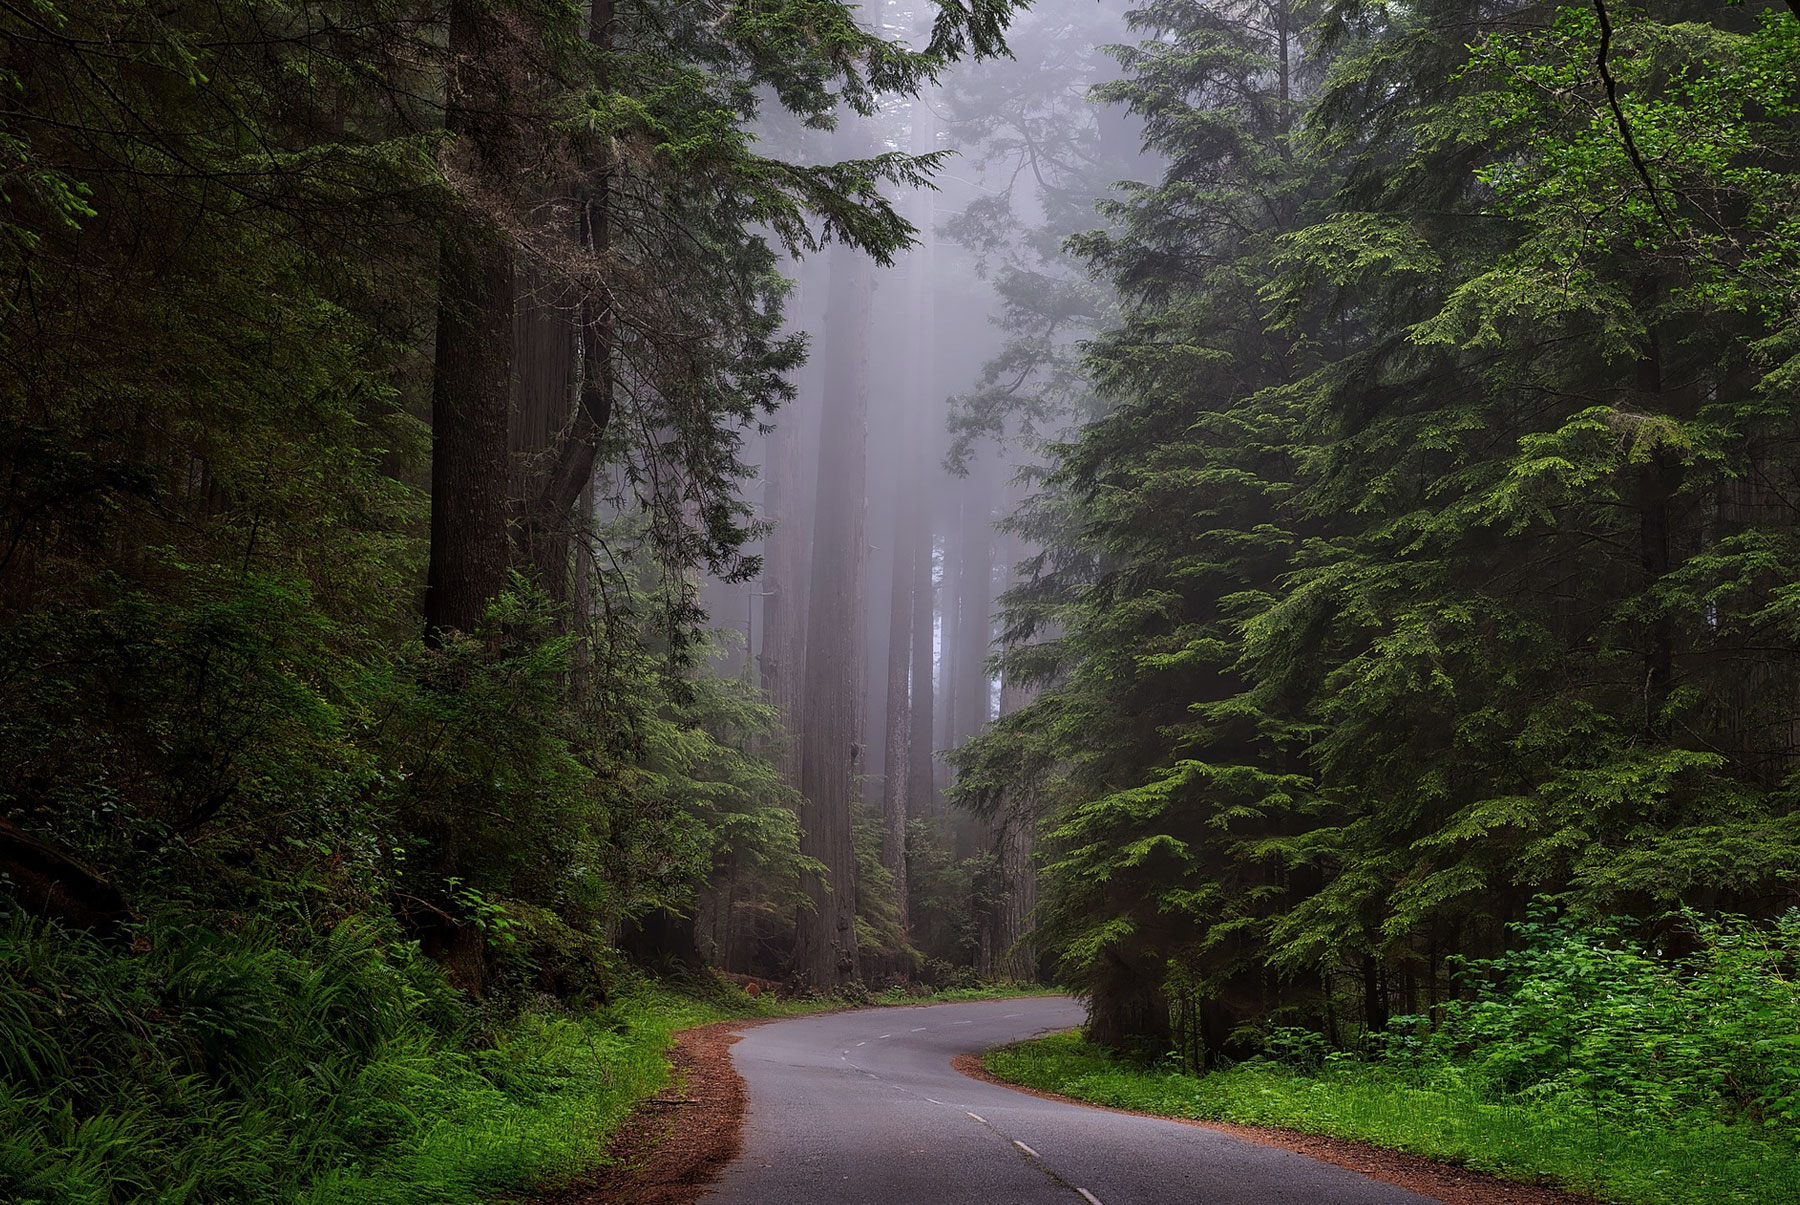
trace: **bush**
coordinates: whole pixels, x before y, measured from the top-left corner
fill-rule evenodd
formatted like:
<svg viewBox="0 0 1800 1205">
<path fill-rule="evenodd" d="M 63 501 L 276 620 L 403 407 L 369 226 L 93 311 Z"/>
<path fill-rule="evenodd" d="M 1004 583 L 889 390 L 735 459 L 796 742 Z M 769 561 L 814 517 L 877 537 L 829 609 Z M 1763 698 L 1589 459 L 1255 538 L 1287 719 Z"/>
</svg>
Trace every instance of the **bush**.
<svg viewBox="0 0 1800 1205">
<path fill-rule="evenodd" d="M 1708 919 L 1686 912 L 1673 939 L 1695 947 L 1685 958 L 1663 958 L 1624 939 L 1617 928 L 1582 929 L 1540 913 L 1522 927 L 1523 949 L 1467 966 L 1480 991 L 1474 1000 L 1453 1006 L 1429 1042 L 1436 1057 L 1461 1062 L 1494 1092 L 1543 1097 L 1574 1096 L 1606 1111 L 1663 1122 L 1690 1117 L 1698 1123 L 1748 1121 L 1771 1127 L 1792 1127 L 1800 1118 L 1800 986 L 1791 973 L 1800 957 L 1800 911 L 1761 926 L 1739 918 Z"/>
<path fill-rule="evenodd" d="M 145 923 L 131 948 L 112 947 L 14 912 L 0 922 L 0 1199 L 20 1205 L 213 1205 L 467 1202 L 590 1165 L 605 1131 L 667 1076 L 663 1047 L 673 1027 L 723 1015 L 662 994 L 627 993 L 612 1009 L 583 1017 L 543 1007 L 490 1025 L 388 921 L 353 917 L 316 936 L 264 922 L 235 929 L 207 928 L 188 919 Z"/>
</svg>

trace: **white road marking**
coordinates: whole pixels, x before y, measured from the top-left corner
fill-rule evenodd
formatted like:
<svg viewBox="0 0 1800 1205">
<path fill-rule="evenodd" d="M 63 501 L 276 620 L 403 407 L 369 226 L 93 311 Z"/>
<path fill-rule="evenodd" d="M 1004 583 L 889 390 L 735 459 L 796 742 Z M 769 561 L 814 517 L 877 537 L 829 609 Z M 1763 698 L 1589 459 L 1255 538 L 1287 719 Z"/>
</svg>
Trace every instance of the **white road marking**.
<svg viewBox="0 0 1800 1205">
<path fill-rule="evenodd" d="M 970 1116 L 971 1118 L 984 1125 L 988 1124 L 985 1119 L 974 1113 L 966 1111 L 966 1115 Z"/>
<path fill-rule="evenodd" d="M 937 1100 L 934 1098 L 926 1097 L 925 1099 L 934 1104 L 945 1105 L 948 1103 Z"/>
<path fill-rule="evenodd" d="M 866 1042 L 860 1042 L 855 1045 L 860 1048 L 862 1046 L 866 1045 Z"/>
<path fill-rule="evenodd" d="M 917 1027 L 919 1028 L 915 1028 L 910 1032 L 924 1032 L 927 1027 Z"/>
<path fill-rule="evenodd" d="M 883 1034 L 879 1036 L 878 1040 L 883 1040 L 891 1038 L 892 1034 Z"/>
<path fill-rule="evenodd" d="M 1040 1158 L 1039 1153 L 1023 1142 L 1015 1139 L 1013 1144 L 1029 1156 L 1033 1158 Z"/>
<path fill-rule="evenodd" d="M 1012 1019 L 1020 1017 L 1024 1014 L 1020 1013 L 1015 1013 L 1013 1014 L 1007 1014 L 1001 1019 Z"/>
<path fill-rule="evenodd" d="M 953 1025 L 963 1025 L 972 1024 L 972 1022 L 967 1020 L 959 1021 L 952 1022 Z"/>
<path fill-rule="evenodd" d="M 1086 1189 L 1077 1187 L 1076 1191 L 1091 1205 L 1101 1205 L 1101 1201 Z"/>
</svg>

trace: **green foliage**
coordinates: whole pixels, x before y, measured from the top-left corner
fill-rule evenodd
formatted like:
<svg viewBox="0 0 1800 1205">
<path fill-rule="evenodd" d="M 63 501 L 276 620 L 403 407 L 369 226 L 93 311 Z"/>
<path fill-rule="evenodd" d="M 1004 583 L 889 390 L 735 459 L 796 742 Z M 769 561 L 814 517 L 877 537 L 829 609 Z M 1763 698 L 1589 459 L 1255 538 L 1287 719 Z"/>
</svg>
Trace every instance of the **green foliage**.
<svg viewBox="0 0 1800 1205">
<path fill-rule="evenodd" d="M 1738 918 L 1708 919 L 1689 913 L 1659 943 L 1694 951 L 1674 960 L 1637 947 L 1612 931 L 1539 916 L 1519 926 L 1522 949 L 1468 966 L 1480 989 L 1474 1001 L 1452 1004 L 1418 1057 L 1452 1058 L 1492 1092 L 1574 1101 L 1639 1125 L 1665 1128 L 1747 1123 L 1789 1133 L 1800 1115 L 1800 987 L 1792 978 L 1800 916 L 1791 911 L 1765 927 Z"/>
<path fill-rule="evenodd" d="M 434 1202 L 462 1200 L 549 1180 L 587 1165 L 597 1144 L 631 1104 L 667 1079 L 662 1051 L 672 1028 L 724 1016 L 660 992 L 634 991 L 603 1012 L 582 1016 L 542 1009 L 502 1021 L 481 1017 L 385 919 L 350 916 L 317 939 L 304 940 L 304 918 L 215 930 L 175 915 L 143 924 L 129 954 L 31 920 L 13 908 L 0 938 L 0 1131 L 0 1192 L 19 1202 Z"/>
<path fill-rule="evenodd" d="M 1527 1181 L 1542 1178 L 1622 1203 L 1787 1201 L 1800 1186 L 1800 1147 L 1794 1143 L 1795 1086 L 1800 1083 L 1800 989 L 1793 976 L 1798 915 L 1791 911 L 1765 924 L 1680 913 L 1650 946 L 1627 939 L 1618 925 L 1578 924 L 1542 909 L 1516 927 L 1517 950 L 1466 964 L 1474 998 L 1445 1005 L 1441 1017 L 1394 1018 L 1386 1032 L 1370 1035 L 1362 1055 L 1333 1050 L 1309 1029 L 1274 1029 L 1257 1057 L 1199 1078 L 1174 1069 L 1174 1055 L 1155 1066 L 1133 1065 L 1071 1034 L 989 1052 L 986 1064 L 1005 1079 L 1103 1104 L 1171 1115 L 1295 1129 L 1373 1142 Z"/>
<path fill-rule="evenodd" d="M 1790 1200 L 1800 1185 L 1800 1153 L 1786 1137 L 1743 1125 L 1646 1129 L 1558 1101 L 1494 1097 L 1468 1088 L 1458 1067 L 1439 1065 L 1399 1074 L 1384 1064 L 1332 1061 L 1316 1074 L 1258 1061 L 1197 1077 L 1171 1069 L 1134 1065 L 1070 1033 L 987 1052 L 983 1063 L 1001 1079 L 1103 1105 L 1169 1116 L 1316 1133 L 1379 1145 L 1527 1183 L 1549 1183 L 1625 1205 L 1773 1205 Z"/>
<path fill-rule="evenodd" d="M 1046 809 L 1044 927 L 1068 982 L 1093 994 L 1095 1031 L 1116 1045 L 1174 1011 L 1209 1055 L 1246 1056 L 1279 1027 L 1303 1024 L 1337 1043 L 1448 992 L 1447 957 L 1495 955 L 1535 894 L 1558 891 L 1585 913 L 1762 910 L 1794 873 L 1793 700 L 1800 664 L 1786 604 L 1795 524 L 1780 497 L 1793 473 L 1794 141 L 1800 26 L 1788 12 L 1674 3 L 1610 7 L 1606 61 L 1596 7 L 1546 3 L 1499 15 L 1448 3 L 1293 6 L 1287 47 L 1256 4 L 1149 5 L 1134 18 L 1151 39 L 1122 55 L 1130 74 L 1105 91 L 1140 114 L 1168 170 L 1102 208 L 1113 227 L 1070 243 L 1125 299 L 1119 327 L 1089 344 L 1088 373 L 1111 408 L 1053 451 L 1051 548 L 1036 580 L 1009 596 L 1009 631 L 1038 643 L 1007 658 L 1048 685 L 1037 701 L 957 754 L 963 803 L 989 809 L 1020 781 Z"/>
</svg>

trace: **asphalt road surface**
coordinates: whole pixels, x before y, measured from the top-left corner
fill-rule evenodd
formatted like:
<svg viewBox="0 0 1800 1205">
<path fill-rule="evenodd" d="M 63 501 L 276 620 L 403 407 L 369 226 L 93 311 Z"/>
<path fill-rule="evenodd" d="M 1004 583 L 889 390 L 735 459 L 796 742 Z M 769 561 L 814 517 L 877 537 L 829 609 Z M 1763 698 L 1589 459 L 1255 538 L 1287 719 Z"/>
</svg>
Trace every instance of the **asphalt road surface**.
<svg viewBox="0 0 1800 1205">
<path fill-rule="evenodd" d="M 733 1049 L 736 1066 L 747 1082 L 750 1104 L 739 1155 L 703 1201 L 733 1205 L 1299 1205 L 1432 1205 L 1429 1199 L 1312 1159 L 1192 1126 L 1049 1101 L 961 1076 L 949 1066 L 954 1056 L 1081 1023 L 1081 1005 L 1062 998 L 1033 998 L 842 1013 L 753 1027 Z"/>
</svg>

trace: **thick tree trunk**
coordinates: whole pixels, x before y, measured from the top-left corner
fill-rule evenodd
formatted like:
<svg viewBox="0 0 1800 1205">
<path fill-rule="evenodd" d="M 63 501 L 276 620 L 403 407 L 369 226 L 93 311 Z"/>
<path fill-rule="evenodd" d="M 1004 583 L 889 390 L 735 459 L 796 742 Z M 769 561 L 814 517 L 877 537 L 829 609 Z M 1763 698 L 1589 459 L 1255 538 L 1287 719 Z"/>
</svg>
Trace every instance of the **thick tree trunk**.
<svg viewBox="0 0 1800 1205">
<path fill-rule="evenodd" d="M 858 978 L 855 859 L 852 829 L 856 779 L 861 763 L 860 702 L 864 640 L 861 621 L 865 568 L 867 358 L 873 282 L 869 261 L 848 251 L 839 253 L 832 272 L 826 334 L 826 366 L 812 568 L 808 604 L 800 768 L 802 852 L 824 864 L 826 879 L 808 873 L 802 883 L 813 906 L 798 917 L 794 969 L 813 987 L 828 991 Z"/>
<path fill-rule="evenodd" d="M 433 447 L 430 548 L 425 614 L 427 633 L 476 632 L 488 606 L 504 589 L 508 564 L 506 508 L 507 436 L 511 358 L 513 279 L 510 251 L 497 241 L 473 246 L 453 237 L 444 245 L 433 394 Z"/>
<path fill-rule="evenodd" d="M 1029 936 L 1037 903 L 1037 877 L 1033 857 L 1037 810 L 1033 799 L 1022 784 L 1007 787 L 995 828 L 997 853 L 1002 882 L 1002 900 L 994 914 L 997 972 L 1018 981 L 1033 981 L 1037 975 L 1037 952 Z M 1000 693 L 1000 715 L 1005 716 L 1029 704 L 1037 691 L 1005 678 Z M 1016 536 L 1002 539 L 1009 574 L 1023 551 Z"/>
<path fill-rule="evenodd" d="M 1022 800 L 1007 817 L 1000 834 L 1000 861 L 1005 891 L 995 943 L 998 953 L 998 972 L 1005 977 L 1019 982 L 1034 982 L 1038 976 L 1038 962 L 1036 946 L 1030 935 L 1038 898 L 1033 836 L 1037 819 Z"/>
<path fill-rule="evenodd" d="M 584 168 L 584 178 L 574 197 L 574 238 L 585 264 L 584 279 L 564 321 L 573 324 L 565 363 L 574 371 L 575 387 L 562 393 L 552 434 L 556 440 L 533 459 L 525 489 L 518 494 L 524 558 L 552 601 L 567 603 L 571 597 L 571 552 L 578 524 L 588 521 L 576 509 L 592 480 L 601 439 L 611 418 L 614 401 L 614 316 L 606 298 L 601 268 L 610 245 L 610 165 L 602 147 Z M 595 0 L 590 12 L 588 40 L 602 54 L 599 87 L 606 87 L 607 68 L 604 56 L 612 47 L 613 0 Z"/>
<path fill-rule="evenodd" d="M 1372 1033 L 1385 1030 L 1389 1017 L 1385 972 L 1379 960 L 1374 955 L 1364 955 L 1362 962 L 1362 973 L 1364 997 L 1364 1018 L 1366 1031 Z"/>
<path fill-rule="evenodd" d="M 1168 1000 L 1163 990 L 1163 974 L 1160 968 L 1140 965 L 1130 961 L 1113 951 L 1107 951 L 1092 985 L 1087 1032 L 1090 1041 L 1115 1050 L 1126 1051 L 1141 1046 L 1154 1046 L 1160 1054 L 1171 1038 Z"/>
<path fill-rule="evenodd" d="M 940 620 L 938 638 L 941 655 L 937 685 L 935 750 L 947 750 L 956 747 L 958 724 L 957 705 L 960 670 L 957 659 L 961 649 L 961 611 L 962 593 L 960 587 L 964 533 L 962 527 L 962 490 L 957 490 L 953 499 L 944 506 L 941 579 L 939 587 Z M 941 761 L 934 761 L 933 776 L 934 794 L 941 795 L 949 786 L 949 768 Z"/>
<path fill-rule="evenodd" d="M 548 596 L 557 603 L 571 602 L 570 542 L 567 522 L 548 523 L 536 511 L 548 459 L 566 430 L 578 384 L 576 299 L 563 283 L 534 268 L 520 268 L 514 325 L 514 403 L 509 424 L 509 512 L 523 546 L 520 551 Z"/>
<path fill-rule="evenodd" d="M 908 920 L 908 886 L 906 836 L 910 797 L 911 687 L 914 587 L 910 558 L 913 530 L 918 524 L 917 476 L 902 473 L 895 502 L 887 662 L 886 721 L 882 808 L 882 862 L 893 878 L 899 922 L 904 933 Z"/>
<path fill-rule="evenodd" d="M 434 641 L 447 631 L 474 632 L 507 580 L 508 550 L 506 506 L 508 421 L 513 360 L 514 273 L 511 251 L 492 222 L 473 213 L 442 244 L 433 390 L 433 449 L 429 570 L 424 608 L 426 635 Z M 459 0 L 451 8 L 448 48 L 452 65 L 447 97 L 446 129 L 459 144 L 454 150 L 483 175 L 501 170 L 506 159 L 504 119 L 507 89 L 494 62 L 502 34 L 476 5 Z"/>
<path fill-rule="evenodd" d="M 972 475 L 964 501 L 958 578 L 957 639 L 954 677 L 956 700 L 954 706 L 955 729 L 951 734 L 950 748 L 958 746 L 983 730 L 989 719 L 991 682 L 985 663 L 991 651 L 991 614 L 993 609 L 992 558 L 993 551 L 991 465 L 985 465 Z"/>
<path fill-rule="evenodd" d="M 764 469 L 763 516 L 774 525 L 765 540 L 760 586 L 763 623 L 757 658 L 758 674 L 788 737 L 775 758 L 785 782 L 799 788 L 804 658 L 810 561 L 812 498 L 805 464 L 806 430 L 812 411 L 807 403 L 812 390 L 803 390 L 800 397 L 783 409 L 768 440 Z M 798 312 L 809 288 L 808 273 L 803 271 L 794 309 Z"/>
<path fill-rule="evenodd" d="M 1670 572 L 1673 563 L 1671 509 L 1683 475 L 1679 454 L 1664 445 L 1654 448 L 1638 471 L 1639 553 L 1644 589 L 1650 589 Z M 1672 687 L 1674 660 L 1674 630 L 1667 616 L 1656 616 L 1646 634 L 1644 698 L 1646 728 L 1656 733 L 1663 730 L 1661 715 Z M 1646 407 L 1663 408 L 1666 404 L 1660 344 L 1653 331 L 1646 354 L 1637 365 L 1635 385 Z"/>
<path fill-rule="evenodd" d="M 911 658 L 911 712 L 909 726 L 908 818 L 923 818 L 936 812 L 934 744 L 934 643 L 936 624 L 936 598 L 933 561 L 933 537 L 929 507 L 923 507 L 909 546 L 913 596 Z"/>
</svg>

